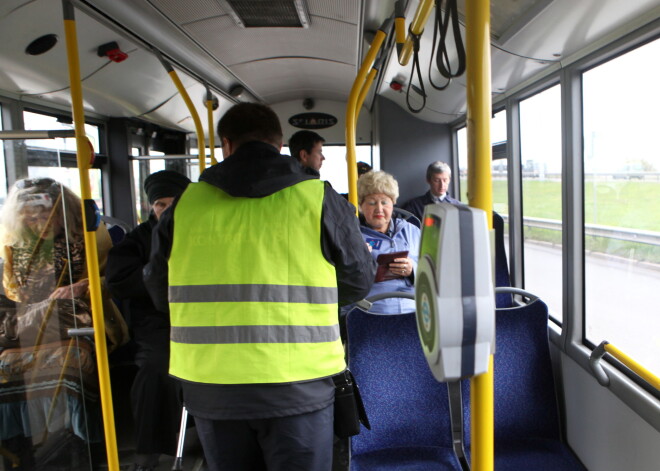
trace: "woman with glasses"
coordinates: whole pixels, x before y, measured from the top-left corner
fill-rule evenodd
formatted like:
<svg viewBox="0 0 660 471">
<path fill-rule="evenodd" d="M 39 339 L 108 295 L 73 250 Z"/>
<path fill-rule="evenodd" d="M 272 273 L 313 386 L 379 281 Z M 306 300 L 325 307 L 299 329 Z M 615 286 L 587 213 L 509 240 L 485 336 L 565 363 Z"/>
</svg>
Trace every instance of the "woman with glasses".
<svg viewBox="0 0 660 471">
<path fill-rule="evenodd" d="M 86 414 L 91 415 L 99 408 L 93 406 L 99 397 L 92 338 L 72 339 L 67 332 L 68 328 L 92 326 L 81 201 L 69 188 L 49 178 L 19 180 L 11 189 L 0 214 L 3 267 L 3 284 L 5 296 L 16 303 L 15 310 L 0 311 L 0 413 L 2 417 L 0 436 L 3 446 L 22 458 L 22 469 L 30 469 L 32 445 L 46 441 L 50 435 L 65 428 L 84 440 L 100 441 L 100 420 L 90 425 L 83 415 L 83 402 L 88 405 Z M 109 351 L 124 342 L 127 332 L 125 323 L 112 303 L 104 301 L 105 323 Z M 111 241 L 107 230 L 103 225 L 96 232 L 100 270 L 102 275 Z"/>
<path fill-rule="evenodd" d="M 357 183 L 358 198 L 362 236 L 371 249 L 372 255 L 379 265 L 375 281 L 368 296 L 388 292 L 414 293 L 414 277 L 417 264 L 420 240 L 420 232 L 419 228 L 401 218 L 394 216 L 394 206 L 399 195 L 398 184 L 391 174 L 381 171 L 371 171 L 361 176 Z M 374 303 L 371 309 L 372 312 L 387 314 L 414 312 L 415 304 L 413 300 L 401 298 L 388 298 Z"/>
</svg>

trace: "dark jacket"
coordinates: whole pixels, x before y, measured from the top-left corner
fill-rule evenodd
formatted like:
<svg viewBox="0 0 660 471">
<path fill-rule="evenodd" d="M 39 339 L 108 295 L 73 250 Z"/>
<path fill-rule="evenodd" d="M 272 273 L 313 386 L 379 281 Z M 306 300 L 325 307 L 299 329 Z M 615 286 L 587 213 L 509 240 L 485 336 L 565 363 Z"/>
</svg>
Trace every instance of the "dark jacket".
<svg viewBox="0 0 660 471">
<path fill-rule="evenodd" d="M 219 420 L 252 419 L 294 415 L 315 411 L 332 404 L 334 396 L 334 386 L 330 377 L 309 382 L 277 385 L 221 385 L 183 382 L 184 400 L 192 415 Z M 349 304 L 364 298 L 368 293 L 374 279 L 376 266 L 362 238 L 353 208 L 326 183 L 322 211 L 322 232 L 319 246 L 325 258 L 336 267 L 339 305 Z M 281 155 L 273 146 L 262 142 L 251 142 L 243 145 L 227 159 L 203 172 L 199 180 L 215 186 L 235 197 L 260 198 L 314 177 L 305 172 L 293 158 Z M 157 308 L 167 310 L 167 263 L 172 244 L 173 216 L 178 199 L 163 213 L 154 233 L 150 263 L 145 268 L 145 280 Z M 208 263 L 214 263 L 211 254 Z"/>
<path fill-rule="evenodd" d="M 152 230 L 156 225 L 157 221 L 152 214 L 149 219 L 127 234 L 122 242 L 112 248 L 109 252 L 106 269 L 106 283 L 113 297 L 124 301 L 123 306 L 129 310 L 125 315 L 129 323 L 133 336 L 138 343 L 144 338 L 152 334 L 156 331 L 161 331 L 166 338 L 168 337 L 169 319 L 167 314 L 156 309 L 146 288 L 143 279 L 143 267 L 148 263 L 151 249 Z"/>
<path fill-rule="evenodd" d="M 412 213 L 421 221 L 423 218 L 424 211 L 424 207 L 429 204 L 433 204 L 434 202 L 433 198 L 429 189 L 425 194 L 411 199 L 401 206 L 403 209 L 408 211 Z M 463 204 L 457 200 L 446 194 L 444 201 L 445 202 L 453 204 Z"/>
</svg>

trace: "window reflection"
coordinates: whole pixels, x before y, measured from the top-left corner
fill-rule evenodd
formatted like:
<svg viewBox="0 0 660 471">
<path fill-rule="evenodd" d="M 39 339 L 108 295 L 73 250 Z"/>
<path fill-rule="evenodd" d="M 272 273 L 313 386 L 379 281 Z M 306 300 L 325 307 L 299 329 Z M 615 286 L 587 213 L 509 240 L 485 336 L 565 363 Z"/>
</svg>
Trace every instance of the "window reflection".
<svg viewBox="0 0 660 471">
<path fill-rule="evenodd" d="M 660 107 L 660 92 L 656 84 L 660 71 L 660 40 L 657 40 L 583 73 L 585 258 L 585 338 L 595 345 L 606 339 L 658 375 L 660 371 L 660 317 L 658 313 L 660 294 L 657 289 L 660 278 L 660 214 L 657 203 L 660 199 L 660 155 L 657 151 L 658 118 L 657 111 Z M 625 76 L 625 88 L 620 85 Z"/>
</svg>

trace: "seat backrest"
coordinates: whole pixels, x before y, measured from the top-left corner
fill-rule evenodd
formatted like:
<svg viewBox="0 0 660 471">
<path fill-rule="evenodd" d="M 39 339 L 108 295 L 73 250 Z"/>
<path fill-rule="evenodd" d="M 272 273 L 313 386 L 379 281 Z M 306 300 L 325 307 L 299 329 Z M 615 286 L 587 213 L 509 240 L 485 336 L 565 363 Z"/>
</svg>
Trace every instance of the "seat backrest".
<svg viewBox="0 0 660 471">
<path fill-rule="evenodd" d="M 414 446 L 447 447 L 451 449 L 451 431 L 449 418 L 447 388 L 445 384 L 438 383 L 432 375 L 425 359 L 417 332 L 415 315 L 411 313 L 394 315 L 368 314 L 356 307 L 348 315 L 347 320 L 349 369 L 353 372 L 360 390 L 371 425 L 371 430 L 365 429 L 351 440 L 351 452 L 355 455 L 384 448 Z"/>
<path fill-rule="evenodd" d="M 412 213 L 408 211 L 398 207 L 393 207 L 393 216 L 401 218 L 421 229 L 421 221 Z"/>
<path fill-rule="evenodd" d="M 537 438 L 561 440 L 557 399 L 548 342 L 548 309 L 543 301 L 537 299 L 526 305 L 496 310 L 496 351 L 494 357 L 494 382 L 495 442 Z M 469 381 L 463 381 L 464 421 L 466 442 L 470 440 L 469 425 Z"/>
<path fill-rule="evenodd" d="M 504 243 L 504 219 L 497 213 L 493 211 L 493 226 L 495 233 L 495 287 L 507 287 L 511 286 L 510 275 Z M 513 299 L 511 294 L 499 293 L 496 296 L 496 305 L 499 309 L 513 306 Z"/>
</svg>

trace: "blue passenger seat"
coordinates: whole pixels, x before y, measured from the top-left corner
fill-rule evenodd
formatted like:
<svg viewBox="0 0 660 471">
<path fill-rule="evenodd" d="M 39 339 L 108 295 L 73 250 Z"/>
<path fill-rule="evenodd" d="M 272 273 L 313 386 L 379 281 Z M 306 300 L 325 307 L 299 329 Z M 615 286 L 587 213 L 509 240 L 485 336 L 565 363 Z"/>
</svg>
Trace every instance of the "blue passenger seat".
<svg viewBox="0 0 660 471">
<path fill-rule="evenodd" d="M 521 471 L 525 470 L 544 471 L 585 471 L 584 467 L 566 444 L 562 441 L 558 405 L 548 343 L 548 310 L 546 304 L 538 298 L 533 298 L 529 304 L 496 310 L 496 351 L 494 358 L 495 455 L 495 471 Z M 462 381 L 463 391 L 465 440 L 470 443 L 470 402 L 469 381 Z"/>
<path fill-rule="evenodd" d="M 438 471 L 461 469 L 453 453 L 448 402 L 447 386 L 436 381 L 429 369 L 418 338 L 415 314 L 381 315 L 367 313 L 355 307 L 347 316 L 348 346 L 348 364 L 357 381 L 371 425 L 371 431 L 362 427 L 361 433 L 351 438 L 351 471 L 375 470 Z"/>
</svg>

